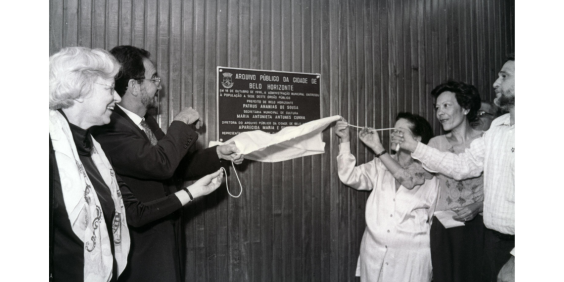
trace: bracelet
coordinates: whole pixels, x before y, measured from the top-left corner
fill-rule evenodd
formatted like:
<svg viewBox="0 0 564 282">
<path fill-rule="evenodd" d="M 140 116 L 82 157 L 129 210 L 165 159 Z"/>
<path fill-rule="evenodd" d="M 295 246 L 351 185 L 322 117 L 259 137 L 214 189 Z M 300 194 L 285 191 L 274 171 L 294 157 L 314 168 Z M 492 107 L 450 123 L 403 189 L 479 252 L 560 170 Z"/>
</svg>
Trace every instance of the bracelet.
<svg viewBox="0 0 564 282">
<path fill-rule="evenodd" d="M 194 199 L 192 195 L 187 188 L 188 187 L 184 187 L 183 190 L 187 192 L 188 196 L 189 196 L 191 201 L 195 200 Z"/>
<path fill-rule="evenodd" d="M 387 150 L 384 149 L 381 153 L 378 153 L 374 156 L 377 158 L 379 158 L 383 155 L 387 153 Z"/>
</svg>

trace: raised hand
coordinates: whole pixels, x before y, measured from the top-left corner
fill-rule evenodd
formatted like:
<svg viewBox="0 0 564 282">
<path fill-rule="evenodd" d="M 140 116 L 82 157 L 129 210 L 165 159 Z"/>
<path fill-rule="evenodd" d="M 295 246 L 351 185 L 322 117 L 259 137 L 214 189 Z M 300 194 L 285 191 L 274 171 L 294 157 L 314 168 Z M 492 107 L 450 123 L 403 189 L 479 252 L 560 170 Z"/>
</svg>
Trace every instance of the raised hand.
<svg viewBox="0 0 564 282">
<path fill-rule="evenodd" d="M 339 137 L 341 142 L 349 142 L 350 140 L 350 132 L 349 127 L 347 122 L 344 118 L 340 121 L 337 121 L 336 125 L 334 126 L 335 132 L 335 134 Z"/>
<path fill-rule="evenodd" d="M 399 144 L 401 148 L 405 149 L 411 152 L 415 151 L 415 150 L 417 146 L 418 142 L 414 137 L 412 133 L 409 129 L 403 128 L 398 128 L 394 130 L 393 130 L 391 134 L 391 146 L 395 147 L 398 143 Z"/>
<path fill-rule="evenodd" d="M 375 153 L 379 153 L 384 150 L 383 146 L 382 145 L 377 131 L 373 129 L 368 128 L 364 128 L 360 131 L 359 136 L 360 140 L 367 146 L 372 149 Z"/>
<path fill-rule="evenodd" d="M 175 120 L 183 122 L 187 124 L 194 124 L 197 129 L 203 124 L 203 120 L 201 119 L 199 114 L 196 110 L 191 107 L 185 107 L 184 109 L 175 116 L 173 120 Z"/>
</svg>

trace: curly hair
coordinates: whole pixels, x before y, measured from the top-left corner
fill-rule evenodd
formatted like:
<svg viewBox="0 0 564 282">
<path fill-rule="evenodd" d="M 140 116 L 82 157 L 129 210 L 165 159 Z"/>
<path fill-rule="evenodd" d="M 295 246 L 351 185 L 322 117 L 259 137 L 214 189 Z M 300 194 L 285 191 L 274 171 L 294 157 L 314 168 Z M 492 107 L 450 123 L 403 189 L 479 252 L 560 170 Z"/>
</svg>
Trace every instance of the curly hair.
<svg viewBox="0 0 564 282">
<path fill-rule="evenodd" d="M 116 84 L 115 89 L 118 94 L 123 97 L 127 89 L 130 78 L 138 81 L 145 78 L 145 70 L 143 62 L 143 59 L 149 59 L 150 53 L 146 50 L 132 46 L 126 45 L 121 46 L 117 46 L 110 50 L 110 53 L 115 56 L 122 66 L 116 78 L 115 83 Z"/>
<path fill-rule="evenodd" d="M 407 112 L 399 112 L 396 117 L 396 123 L 400 119 L 405 119 L 412 124 L 411 125 L 410 129 L 415 136 L 421 137 L 421 142 L 426 145 L 433 136 L 434 136 L 432 127 L 428 121 L 425 118 L 418 115 Z"/>
<path fill-rule="evenodd" d="M 481 106 L 481 99 L 478 91 L 476 87 L 472 85 L 456 81 L 450 80 L 437 86 L 431 91 L 431 95 L 436 99 L 444 92 L 448 91 L 454 93 L 458 104 L 464 109 L 469 110 L 467 117 L 468 121 L 472 122 L 477 119 L 477 113 Z"/>
<path fill-rule="evenodd" d="M 119 71 L 120 65 L 116 59 L 107 51 L 102 49 L 92 49 L 84 47 L 69 47 L 61 49 L 59 52 L 49 57 L 49 108 L 53 110 L 62 109 L 70 107 L 74 104 L 75 99 L 86 96 L 91 90 L 95 81 L 99 78 L 108 79 L 113 78 Z"/>
</svg>

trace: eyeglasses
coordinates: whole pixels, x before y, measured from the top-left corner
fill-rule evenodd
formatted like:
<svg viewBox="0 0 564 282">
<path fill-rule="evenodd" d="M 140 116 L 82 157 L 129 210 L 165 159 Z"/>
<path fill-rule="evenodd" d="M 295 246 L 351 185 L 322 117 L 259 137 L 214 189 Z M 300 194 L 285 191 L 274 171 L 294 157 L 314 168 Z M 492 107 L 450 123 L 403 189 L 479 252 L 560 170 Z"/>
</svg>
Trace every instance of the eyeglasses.
<svg viewBox="0 0 564 282">
<path fill-rule="evenodd" d="M 152 82 L 157 86 L 160 86 L 161 82 L 161 78 L 159 77 L 153 77 L 155 78 L 148 79 L 144 78 L 140 78 L 140 80 L 148 80 Z"/>
<path fill-rule="evenodd" d="M 113 85 L 109 85 L 100 83 L 96 83 L 95 81 L 95 85 L 96 84 L 108 87 L 110 91 L 110 92 L 113 96 L 113 92 L 115 91 L 115 86 Z"/>
<path fill-rule="evenodd" d="M 485 111 L 478 111 L 477 116 L 479 117 L 483 117 L 485 115 L 489 115 L 493 117 L 494 116 L 496 115 L 489 113 Z"/>
</svg>

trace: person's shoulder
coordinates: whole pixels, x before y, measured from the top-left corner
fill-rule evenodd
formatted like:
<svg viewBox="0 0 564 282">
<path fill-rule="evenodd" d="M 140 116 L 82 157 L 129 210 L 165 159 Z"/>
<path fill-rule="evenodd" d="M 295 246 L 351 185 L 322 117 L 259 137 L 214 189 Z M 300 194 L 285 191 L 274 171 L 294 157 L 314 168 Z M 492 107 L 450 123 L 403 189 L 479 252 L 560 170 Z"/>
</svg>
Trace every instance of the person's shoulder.
<svg viewBox="0 0 564 282">
<path fill-rule="evenodd" d="M 510 121 L 510 113 L 506 113 L 506 114 L 500 116 L 492 121 L 490 128 L 504 124 L 508 124 Z"/>
<path fill-rule="evenodd" d="M 92 127 L 91 132 L 92 135 L 95 136 L 109 132 L 122 131 L 127 129 L 127 127 L 125 123 L 127 122 L 126 118 L 121 115 L 115 111 L 111 114 L 110 118 L 110 122 L 108 124 L 96 126 Z"/>
</svg>

